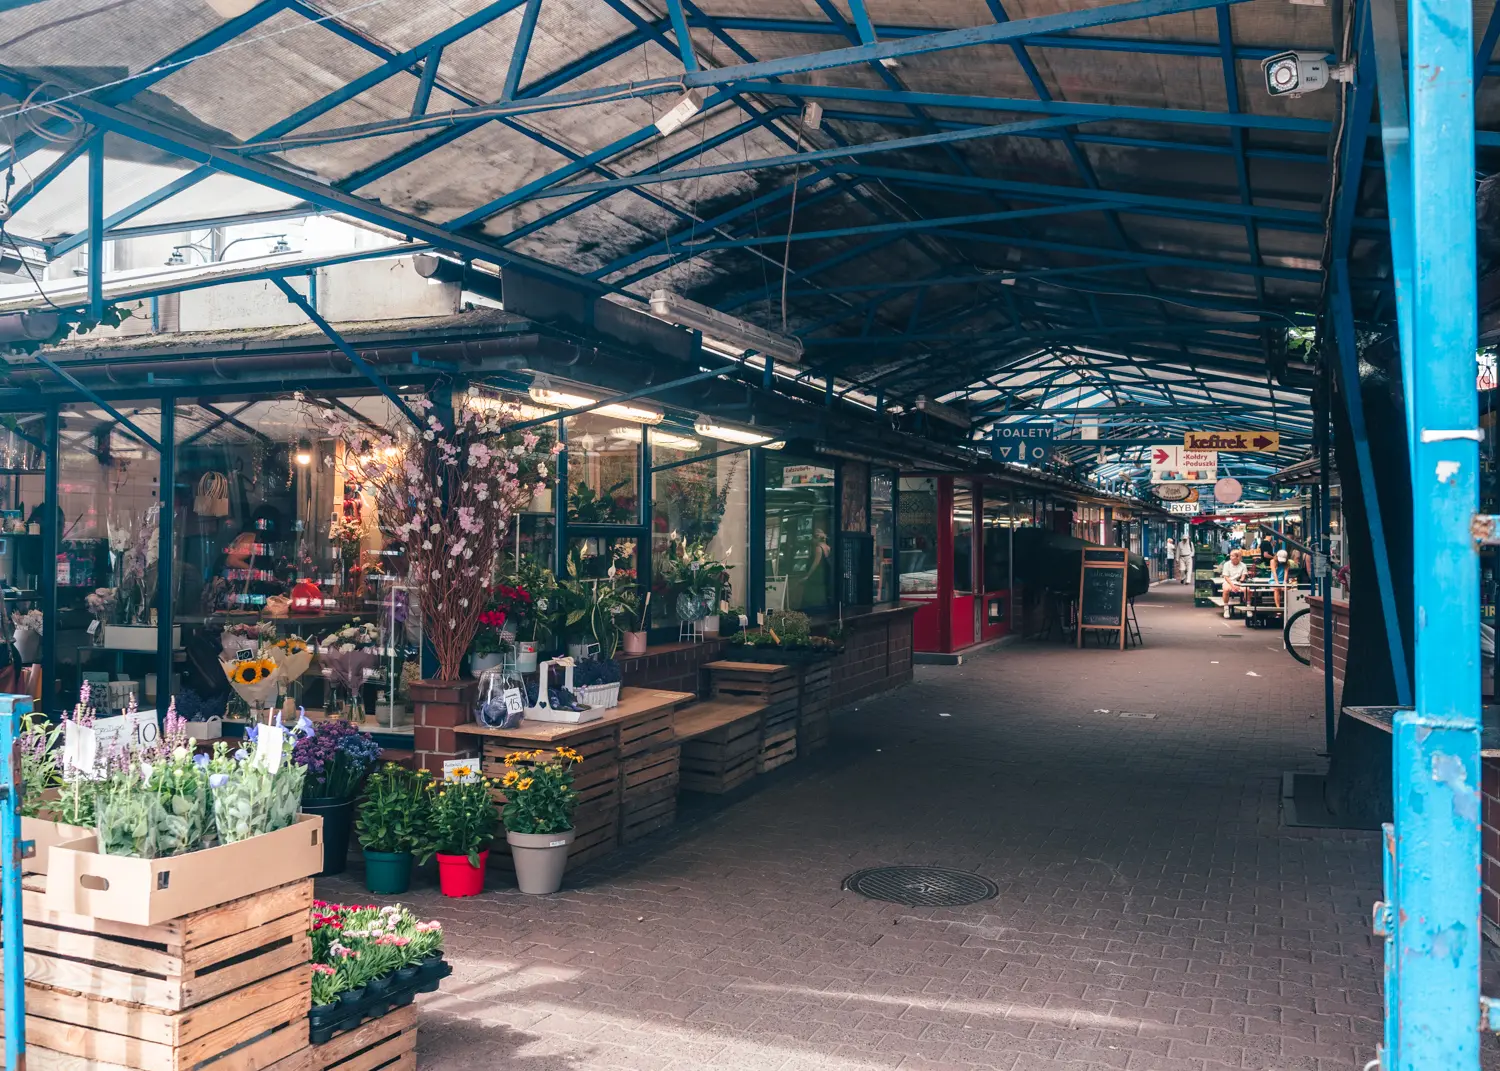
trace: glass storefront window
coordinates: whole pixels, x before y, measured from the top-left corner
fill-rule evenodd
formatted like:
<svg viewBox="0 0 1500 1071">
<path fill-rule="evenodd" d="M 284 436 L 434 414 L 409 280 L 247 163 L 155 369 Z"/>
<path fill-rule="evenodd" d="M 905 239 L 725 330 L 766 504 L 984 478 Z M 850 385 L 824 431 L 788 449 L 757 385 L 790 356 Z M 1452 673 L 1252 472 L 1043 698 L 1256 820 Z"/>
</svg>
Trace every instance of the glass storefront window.
<svg viewBox="0 0 1500 1071">
<path fill-rule="evenodd" d="M 57 677 L 63 703 L 72 703 L 82 682 L 89 680 L 99 712 L 123 710 L 133 693 L 140 706 L 150 707 L 172 684 L 156 680 L 158 559 L 161 494 L 159 455 L 101 409 L 84 403 L 64 407 L 60 417 L 58 491 L 61 528 L 57 569 L 59 619 L 56 634 Z M 120 402 L 116 407 L 149 436 L 160 434 L 160 407 Z M 40 486 L 35 501 L 41 503 Z"/>
<path fill-rule="evenodd" d="M 953 493 L 953 583 L 955 593 L 972 593 L 974 581 L 974 524 L 975 498 L 972 485 L 969 481 L 955 479 Z"/>
<path fill-rule="evenodd" d="M 638 541 L 634 536 L 590 536 L 570 536 L 568 543 L 568 554 L 577 562 L 578 579 L 603 579 L 609 576 L 609 571 L 613 566 L 616 578 L 633 579 L 638 575 L 637 563 Z M 560 579 L 566 579 L 566 571 Z"/>
<path fill-rule="evenodd" d="M 367 728 L 393 729 L 409 723 L 406 682 L 420 662 L 420 597 L 405 581 L 405 564 L 378 511 L 374 495 L 354 480 L 356 450 L 375 450 L 382 431 L 403 418 L 380 396 L 301 400 L 263 396 L 249 401 L 179 404 L 176 410 L 174 625 L 180 637 L 178 702 L 201 715 L 222 712 L 242 719 L 287 697 L 316 717 L 334 713 L 365 722 Z M 280 674 L 273 690 L 231 684 L 225 668 L 246 657 L 273 662 Z M 370 444 L 350 446 L 330 433 L 320 401 L 336 402 L 342 417 L 369 428 Z M 324 651 L 311 669 L 312 652 L 346 627 L 362 629 L 367 648 L 355 653 Z"/>
<path fill-rule="evenodd" d="M 897 538 L 900 595 L 936 596 L 938 588 L 937 563 L 937 483 L 934 477 L 902 477 L 899 482 Z"/>
<path fill-rule="evenodd" d="M 652 466 L 672 465 L 652 473 L 652 627 L 667 627 L 678 624 L 677 601 L 685 585 L 673 581 L 674 565 L 691 548 L 700 548 L 710 558 L 729 566 L 729 586 L 721 592 L 720 601 L 743 609 L 748 572 L 749 456 L 748 450 L 697 461 L 687 461 L 696 454 L 713 454 L 728 447 L 727 443 L 654 427 L 650 432 Z"/>
<path fill-rule="evenodd" d="M 983 551 L 984 591 L 1002 591 L 1010 588 L 1011 534 L 1013 524 L 1010 498 L 1004 489 L 985 484 L 983 495 Z"/>
<path fill-rule="evenodd" d="M 834 579 L 833 551 L 835 472 L 831 467 L 808 460 L 768 454 L 766 461 L 765 570 L 765 605 L 767 609 L 816 610 L 833 603 Z"/>
<path fill-rule="evenodd" d="M 870 530 L 873 537 L 873 599 L 875 603 L 891 602 L 897 598 L 895 559 L 896 520 L 895 513 L 895 490 L 897 477 L 894 472 L 877 470 L 872 474 L 870 482 Z"/>
<path fill-rule="evenodd" d="M 568 486 L 567 514 L 571 524 L 637 524 L 640 520 L 640 457 L 643 440 L 643 426 L 618 418 L 589 413 L 566 419 Z"/>
</svg>

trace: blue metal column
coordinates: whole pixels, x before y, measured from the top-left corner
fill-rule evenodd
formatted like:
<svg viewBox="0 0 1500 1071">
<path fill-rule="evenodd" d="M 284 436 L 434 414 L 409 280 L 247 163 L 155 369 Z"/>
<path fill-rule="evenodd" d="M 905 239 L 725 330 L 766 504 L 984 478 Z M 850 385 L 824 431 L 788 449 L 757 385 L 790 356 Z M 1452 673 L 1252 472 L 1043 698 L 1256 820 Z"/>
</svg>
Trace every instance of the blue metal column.
<svg viewBox="0 0 1500 1071">
<path fill-rule="evenodd" d="M 25 1071 L 24 963 L 21 879 L 22 850 L 19 815 L 21 781 L 19 732 L 30 707 L 29 701 L 17 712 L 8 701 L 0 705 L 0 883 L 0 944 L 3 948 L 4 1031 L 5 1065 L 8 1071 Z"/>
<path fill-rule="evenodd" d="M 87 210 L 89 225 L 87 253 L 87 283 L 89 315 L 94 320 L 101 320 L 104 312 L 103 289 L 104 228 L 103 223 L 104 137 L 103 132 L 95 134 L 89 142 L 87 165 Z"/>
<path fill-rule="evenodd" d="M 57 556 L 61 549 L 62 527 L 59 487 L 60 437 L 61 416 L 58 404 L 54 403 L 47 408 L 45 434 L 46 451 L 42 524 L 42 560 L 39 580 L 44 620 L 60 621 L 57 576 Z M 57 629 L 43 628 L 41 653 L 43 680 L 41 710 L 49 715 L 57 698 Z"/>
<path fill-rule="evenodd" d="M 172 641 L 174 608 L 173 602 L 175 566 L 175 446 L 175 397 L 168 395 L 161 399 L 160 417 L 158 554 L 157 663 L 156 707 L 159 719 L 165 715 L 167 704 L 173 694 L 172 681 L 174 649 Z"/>
<path fill-rule="evenodd" d="M 1394 221 L 1410 214 L 1411 316 L 1398 300 L 1398 314 L 1411 325 L 1406 390 L 1411 418 L 1416 650 L 1415 709 L 1397 714 L 1393 739 L 1394 863 L 1388 926 L 1393 932 L 1394 982 L 1387 990 L 1388 1048 L 1381 1061 L 1386 1071 L 1477 1071 L 1479 1064 L 1480 990 L 1480 784 L 1479 567 L 1470 525 L 1478 504 L 1478 414 L 1475 381 L 1477 330 L 1472 7 L 1423 1 L 1409 5 L 1411 197 L 1393 197 L 1388 209 Z"/>
</svg>

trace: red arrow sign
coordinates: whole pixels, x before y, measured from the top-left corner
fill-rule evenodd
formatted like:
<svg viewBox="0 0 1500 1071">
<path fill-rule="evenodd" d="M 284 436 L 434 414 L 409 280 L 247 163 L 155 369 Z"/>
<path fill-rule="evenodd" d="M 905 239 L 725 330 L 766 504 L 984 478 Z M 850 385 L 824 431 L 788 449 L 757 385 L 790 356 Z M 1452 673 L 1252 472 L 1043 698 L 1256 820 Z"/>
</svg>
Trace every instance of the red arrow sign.
<svg viewBox="0 0 1500 1071">
<path fill-rule="evenodd" d="M 1157 464 L 1165 464 L 1169 456 L 1165 450 L 1160 448 L 1153 449 L 1153 461 Z"/>
</svg>

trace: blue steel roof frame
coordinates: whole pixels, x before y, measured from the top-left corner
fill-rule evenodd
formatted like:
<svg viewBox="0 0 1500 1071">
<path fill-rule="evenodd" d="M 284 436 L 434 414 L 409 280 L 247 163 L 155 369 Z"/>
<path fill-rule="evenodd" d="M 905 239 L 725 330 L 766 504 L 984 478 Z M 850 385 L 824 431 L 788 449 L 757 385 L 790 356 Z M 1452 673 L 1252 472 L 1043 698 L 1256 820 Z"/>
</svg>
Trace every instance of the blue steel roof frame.
<svg viewBox="0 0 1500 1071">
<path fill-rule="evenodd" d="M 1302 281 L 1315 272 L 1294 276 L 1257 268 L 1256 262 L 1259 258 L 1258 250 L 1252 248 L 1250 268 L 1255 269 L 1248 272 L 1243 271 L 1244 265 L 1221 264 L 1191 258 L 1159 259 L 1150 259 L 1150 255 L 1135 254 L 1124 264 L 1094 265 L 1081 265 L 1063 268 L 1036 268 L 1036 272 L 1115 271 L 1141 270 L 1144 276 L 1145 269 L 1153 266 L 1188 267 L 1203 270 L 1229 270 L 1250 275 L 1258 291 L 1257 308 L 1264 306 L 1264 285 L 1266 278 L 1295 278 Z M 1079 309 L 1080 313 L 1087 312 L 1091 326 L 1081 326 L 1074 334 L 1078 337 L 1097 337 L 1101 331 L 1113 333 L 1136 331 L 1150 333 L 1154 332 L 1165 341 L 1173 334 L 1180 331 L 1193 332 L 1205 331 L 1211 333 L 1235 330 L 1221 323 L 1146 323 L 1117 325 L 1103 328 L 1100 323 L 1102 316 L 1097 300 L 1090 296 L 1087 310 Z M 1184 46 L 1180 54 L 1195 54 L 1218 55 L 1225 64 L 1226 78 L 1232 79 L 1232 63 L 1235 58 L 1256 58 L 1249 54 L 1256 51 L 1238 47 L 1221 32 L 1221 40 L 1214 46 Z M 684 5 L 672 0 L 669 11 L 676 37 L 681 39 L 687 27 L 701 26 L 705 20 L 701 13 L 694 10 L 690 4 Z M 405 69 L 421 69 L 423 82 L 430 87 L 436 76 L 440 46 L 427 45 L 413 51 L 421 51 L 422 55 Z M 1085 48 L 1104 47 L 1117 48 L 1119 39 L 1109 38 L 1068 38 L 1060 42 L 1047 38 L 1029 39 L 1031 44 L 1043 44 L 1047 47 L 1074 47 Z M 1072 245 L 1069 249 L 1069 243 L 1041 243 L 1033 240 L 1033 247 L 1041 251 L 1072 252 L 1086 251 L 1088 255 L 1120 257 L 1128 251 L 1101 247 Z M 955 232 L 945 225 L 954 221 L 936 221 L 932 227 L 933 237 L 961 241 L 977 240 L 1000 241 L 1014 244 L 1018 239 L 989 235 L 978 235 L 962 232 Z M 862 7 L 856 3 L 856 29 L 862 42 L 869 43 L 865 38 L 892 37 L 897 38 L 918 36 L 916 30 L 906 34 L 899 32 L 887 33 L 885 28 L 869 26 L 867 14 L 862 25 L 859 15 L 864 13 Z M 1246 182 L 1241 184 L 1241 206 L 1250 209 L 1242 218 L 1247 234 L 1247 244 L 1253 247 L 1256 243 L 1255 238 L 1254 206 L 1250 203 L 1247 175 Z M 1234 140 L 1237 167 L 1241 175 L 1245 174 L 1245 151 L 1242 129 L 1230 124 L 1231 136 Z M 922 332 L 918 330 L 908 331 L 908 341 L 942 341 L 942 333 Z M 755 239 L 725 239 L 723 244 L 705 243 L 708 248 L 731 248 L 737 246 L 750 247 Z M 1139 51 L 1161 50 L 1170 54 L 1174 49 L 1171 42 L 1139 42 L 1142 46 Z M 1085 161 L 1070 130 L 1056 136 L 1066 141 L 1070 146 L 1076 160 Z M 874 298 L 852 309 L 843 319 L 863 314 L 867 316 L 871 308 L 877 304 Z M 891 289 L 917 289 L 918 294 L 924 292 L 927 287 L 941 285 L 940 281 L 934 280 L 916 288 L 911 284 L 894 284 Z M 734 28 L 743 24 L 748 29 L 750 20 L 716 19 L 722 28 Z M 851 341 L 863 346 L 885 337 L 867 335 L 851 336 Z M 806 277 L 837 266 L 836 262 L 830 265 L 813 265 L 806 269 L 802 277 Z M 914 329 L 920 327 L 919 307 L 914 307 L 907 326 Z M 925 221 L 903 221 L 897 225 L 904 229 L 922 229 Z M 832 26 L 827 32 L 848 36 L 848 23 L 842 27 Z M 1197 355 L 1184 351 L 1179 358 L 1184 362 L 1191 362 Z M 1123 366 L 1116 366 L 1116 371 L 1112 373 L 1116 378 L 1127 378 Z M 879 233 L 879 228 L 889 228 L 888 224 L 873 224 L 868 228 L 868 232 Z M 817 293 L 819 288 L 808 286 L 798 287 L 798 292 Z M 1061 313 L 1055 308 L 1046 318 L 1051 321 L 1059 320 Z M 1025 51 L 1022 45 L 1013 41 L 1010 46 L 1019 55 Z M 971 341 L 986 341 L 986 335 L 963 336 Z M 1227 21 L 1227 10 L 1218 6 L 1217 11 L 1221 20 Z M 1045 337 L 1049 332 L 1038 331 L 1024 337 L 1029 340 L 1036 336 Z M 1069 330 L 1067 324 L 1048 329 L 1052 332 L 1061 332 Z M 865 181 L 879 176 L 849 176 L 855 181 Z M 837 344 L 838 339 L 822 340 L 814 338 L 808 342 L 822 341 L 826 344 Z M 687 46 L 682 51 L 691 56 L 690 39 L 681 43 Z M 1142 300 L 1151 301 L 1156 295 L 1141 293 Z M 1003 333 L 994 341 L 1008 341 L 1010 336 Z M 535 226 L 526 232 L 530 233 L 544 229 L 544 226 Z M 275 3 L 274 7 L 299 6 L 286 3 Z M 1017 295 L 1004 295 L 1005 301 L 1014 301 Z M 1231 101 L 1230 112 L 1238 111 L 1236 102 Z M 1169 209 L 1161 208 L 1162 215 L 1174 215 Z M 1101 202 L 1107 202 L 1107 195 L 1097 195 Z M 1045 89 L 1038 77 L 1033 83 Z M 892 103 L 910 104 L 908 100 L 892 101 Z M 947 318 L 940 312 L 933 315 L 940 319 Z M 1191 51 L 1187 49 L 1202 49 L 1206 47 L 1207 52 Z M 1152 286 L 1151 279 L 1146 275 L 1146 285 Z M 1196 218 L 1191 215 L 1182 215 L 1175 218 Z M 865 115 L 867 121 L 880 121 Z M 513 241 L 515 236 L 506 236 L 505 240 Z M 829 258 L 841 262 L 848 258 Z M 833 320 L 828 326 L 836 325 L 839 320 Z M 1064 187 L 1071 192 L 1077 192 L 1071 187 Z M 519 67 L 515 80 L 519 83 Z M 999 6 L 990 0 L 992 8 Z M 839 287 L 833 286 L 831 290 L 836 292 Z M 1118 221 L 1111 211 L 1110 217 Z M 1099 41 L 1109 42 L 1100 46 Z M 689 254 L 702 250 L 691 250 Z M 520 128 L 530 136 L 533 132 L 527 132 Z M 1193 147 L 1186 151 L 1196 151 Z M 813 240 L 804 236 L 803 240 Z M 886 291 L 876 291 L 880 295 Z M 604 274 L 611 274 L 606 270 Z"/>
</svg>

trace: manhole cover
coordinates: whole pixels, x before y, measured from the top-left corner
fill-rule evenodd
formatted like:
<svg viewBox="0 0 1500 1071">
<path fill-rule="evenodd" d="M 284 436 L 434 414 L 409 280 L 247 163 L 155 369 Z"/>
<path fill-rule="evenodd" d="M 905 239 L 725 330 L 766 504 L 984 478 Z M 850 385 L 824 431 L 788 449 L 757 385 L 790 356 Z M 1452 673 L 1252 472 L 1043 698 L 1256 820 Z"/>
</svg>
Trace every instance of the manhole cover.
<svg viewBox="0 0 1500 1071">
<path fill-rule="evenodd" d="M 989 880 L 972 873 L 939 867 L 895 866 L 864 869 L 851 875 L 844 880 L 842 888 L 854 891 L 867 898 L 912 906 L 960 906 L 994 898 L 998 893 L 998 887 Z"/>
</svg>

